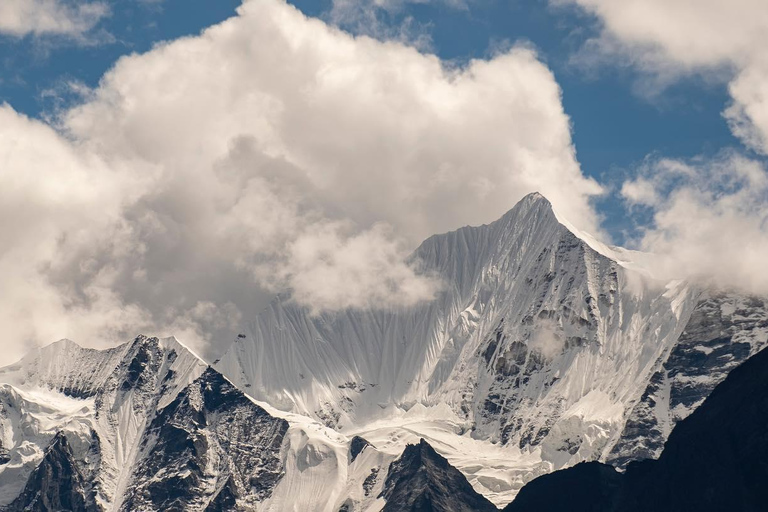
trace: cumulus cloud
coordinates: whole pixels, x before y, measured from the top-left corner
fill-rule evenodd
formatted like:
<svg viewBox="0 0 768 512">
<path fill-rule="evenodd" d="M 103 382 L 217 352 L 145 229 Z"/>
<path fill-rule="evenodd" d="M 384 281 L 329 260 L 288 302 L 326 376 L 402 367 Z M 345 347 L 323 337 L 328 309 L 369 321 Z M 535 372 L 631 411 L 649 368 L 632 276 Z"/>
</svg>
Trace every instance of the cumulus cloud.
<svg viewBox="0 0 768 512">
<path fill-rule="evenodd" d="M 654 268 L 661 276 L 669 278 L 688 278 L 726 288 L 737 288 L 753 293 L 768 294 L 768 274 L 765 270 L 765 259 L 768 252 L 768 172 L 763 163 L 745 157 L 733 152 L 725 152 L 714 159 L 695 158 L 688 161 L 657 159 L 646 162 L 636 179 L 625 183 L 622 193 L 626 200 L 637 206 L 651 209 L 654 223 L 645 229 L 638 242 L 640 248 L 658 254 Z"/>
<path fill-rule="evenodd" d="M 87 344 L 121 339 L 140 331 L 175 335 L 206 355 L 214 353 L 279 290 L 316 312 L 354 307 L 395 307 L 431 299 L 441 286 L 406 257 L 425 236 L 464 225 L 494 221 L 528 192 L 540 190 L 579 228 L 594 232 L 598 226 L 588 199 L 602 190 L 579 172 L 557 81 L 529 48 L 515 47 L 489 60 L 477 60 L 458 70 L 403 43 L 350 35 L 277 0 L 246 1 L 234 17 L 198 35 L 163 44 L 146 53 L 122 57 L 78 106 L 61 113 L 53 128 L 4 107 L 0 151 L 5 228 L 2 232 L 3 323 L 7 340 L 41 344 L 65 336 Z"/>
<path fill-rule="evenodd" d="M 245 3 L 237 17 L 206 31 L 202 36 L 180 40 L 145 54 L 122 59 L 103 79 L 95 99 L 66 115 L 65 124 L 71 135 L 114 157 L 148 162 L 189 178 L 214 164 L 227 167 L 226 158 L 270 160 L 259 171 L 250 166 L 251 174 L 279 164 L 267 177 L 274 187 L 290 186 L 294 193 L 313 196 L 321 208 L 340 210 L 363 225 L 386 220 L 413 243 L 432 233 L 498 217 L 527 191 L 539 189 L 575 224 L 595 224 L 587 199 L 601 188 L 581 174 L 571 142 L 569 121 L 562 108 L 559 88 L 551 73 L 528 48 L 515 47 L 491 60 L 478 60 L 461 69 L 446 68 L 435 56 L 422 54 L 408 46 L 348 35 L 276 1 Z M 237 165 L 240 179 L 248 172 Z"/>
<path fill-rule="evenodd" d="M 141 325 L 142 312 L 136 306 L 124 306 L 108 285 L 109 265 L 99 266 L 88 285 L 77 292 L 65 283 L 56 287 L 51 281 L 53 267 L 67 265 L 72 256 L 67 249 L 95 239 L 109 246 L 111 232 L 119 228 L 122 204 L 141 186 L 141 180 L 108 168 L 98 157 L 80 151 L 48 126 L 21 116 L 6 105 L 0 108 L 0 173 L 3 185 L 0 189 L 0 280 L 0 319 L 4 332 L 2 361 L 8 363 L 28 348 L 25 344 L 43 340 L 50 341 L 69 335 L 92 334 L 95 326 L 100 338 L 109 338 L 112 333 L 131 324 Z M 88 266 L 90 262 L 78 260 L 77 265 Z"/>
<path fill-rule="evenodd" d="M 22 37 L 28 35 L 42 36 L 47 35 L 81 38 L 89 31 L 103 18 L 109 14 L 109 9 L 106 3 L 101 1 L 85 2 L 74 2 L 66 0 L 3 0 L 0 4 L 0 34 L 16 37 Z"/>
<path fill-rule="evenodd" d="M 589 42 L 582 57 L 616 60 L 618 58 L 652 74 L 663 84 L 691 74 L 717 75 L 730 81 L 729 90 L 734 103 L 724 112 L 735 135 L 754 150 L 764 153 L 768 152 L 768 109 L 767 101 L 768 65 L 764 50 L 768 43 L 768 12 L 764 0 L 735 0 L 726 2 L 721 0 L 628 0 L 620 2 L 609 0 L 549 0 L 554 4 L 576 4 L 597 16 L 603 28 L 599 37 Z"/>
</svg>

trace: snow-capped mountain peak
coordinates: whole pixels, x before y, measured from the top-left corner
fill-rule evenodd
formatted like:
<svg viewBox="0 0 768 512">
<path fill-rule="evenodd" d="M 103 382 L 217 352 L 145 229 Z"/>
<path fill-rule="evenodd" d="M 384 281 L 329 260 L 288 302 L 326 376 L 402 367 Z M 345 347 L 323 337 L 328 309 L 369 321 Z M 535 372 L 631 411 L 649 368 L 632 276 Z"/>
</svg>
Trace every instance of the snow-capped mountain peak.
<svg viewBox="0 0 768 512">
<path fill-rule="evenodd" d="M 288 300 L 275 301 L 252 322 L 245 338 L 237 339 L 216 367 L 249 395 L 285 410 L 308 415 L 344 433 L 396 417 L 416 405 L 429 409 L 444 404 L 459 421 L 458 429 L 488 443 L 514 444 L 522 453 L 536 452 L 540 462 L 537 472 L 601 456 L 620 433 L 626 412 L 681 333 L 697 292 L 682 283 L 658 283 L 604 255 L 611 249 L 595 250 L 585 235 L 566 225 L 543 196 L 531 193 L 496 222 L 429 237 L 412 255 L 412 261 L 443 280 L 444 289 L 434 301 L 408 308 L 356 310 L 314 315 Z M 512 468 L 502 484 L 495 483 L 501 496 L 511 496 L 518 484 Z M 529 460 L 519 472 L 531 472 Z"/>
<path fill-rule="evenodd" d="M 0 369 L 0 504 L 19 510 L 44 500 L 65 498 L 93 510 L 380 510 L 421 497 L 451 503 L 450 487 L 461 487 L 464 501 L 504 505 L 532 478 L 581 461 L 598 459 L 622 465 L 639 457 L 656 456 L 676 422 L 691 412 L 732 368 L 768 344 L 766 300 L 733 293 L 703 292 L 681 281 L 658 281 L 636 263 L 644 257 L 601 243 L 570 225 L 541 194 L 530 194 L 497 221 L 429 237 L 411 254 L 411 263 L 445 284 L 434 301 L 407 307 L 355 309 L 315 314 L 282 295 L 256 317 L 212 368 L 175 338 L 141 337 L 107 350 L 88 349 L 66 339 L 33 351 L 16 364 Z M 74 468 L 70 479 L 53 485 L 49 476 L 62 468 Z M 410 464 L 416 446 L 430 460 Z M 427 480 L 416 486 L 407 477 L 411 472 Z M 446 474 L 457 485 L 443 486 Z"/>
</svg>

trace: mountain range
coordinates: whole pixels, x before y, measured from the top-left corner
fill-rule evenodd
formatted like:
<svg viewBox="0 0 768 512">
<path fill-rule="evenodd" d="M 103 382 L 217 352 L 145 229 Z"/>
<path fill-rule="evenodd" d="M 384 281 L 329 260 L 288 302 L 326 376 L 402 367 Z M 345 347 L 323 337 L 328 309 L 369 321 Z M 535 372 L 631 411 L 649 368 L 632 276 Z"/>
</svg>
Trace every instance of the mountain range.
<svg viewBox="0 0 768 512">
<path fill-rule="evenodd" d="M 219 361 L 206 362 L 174 338 L 139 337 L 109 350 L 88 349 L 66 339 L 33 351 L 16 364 L 0 369 L 0 505 L 8 510 L 263 510 L 275 511 L 483 510 L 553 510 L 550 487 L 573 481 L 607 507 L 582 510 L 634 510 L 627 504 L 642 486 L 663 483 L 683 470 L 668 461 L 687 450 L 716 450 L 717 437 L 699 431 L 707 407 L 722 415 L 746 413 L 720 390 L 744 371 L 768 341 L 768 310 L 765 299 L 679 280 L 661 280 L 644 263 L 650 256 L 606 245 L 572 227 L 541 194 L 529 194 L 497 222 L 430 237 L 413 254 L 409 263 L 443 283 L 436 300 L 417 305 L 314 313 L 282 295 L 248 324 Z M 674 504 L 669 487 L 658 499 Z M 697 434 L 676 434 L 692 427 Z"/>
</svg>

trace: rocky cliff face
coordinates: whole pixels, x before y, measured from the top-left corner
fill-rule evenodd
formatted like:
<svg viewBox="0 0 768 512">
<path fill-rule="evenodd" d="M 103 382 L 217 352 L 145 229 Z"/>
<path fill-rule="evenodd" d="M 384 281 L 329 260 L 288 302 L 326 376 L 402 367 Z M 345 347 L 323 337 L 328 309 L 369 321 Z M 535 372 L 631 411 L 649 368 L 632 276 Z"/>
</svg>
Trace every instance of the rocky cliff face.
<svg viewBox="0 0 768 512">
<path fill-rule="evenodd" d="M 615 471 L 612 466 L 597 463 L 583 464 L 539 478 L 522 489 L 517 499 L 504 510 L 511 512 L 535 510 L 540 511 L 580 510 L 597 512 L 684 511 L 719 511 L 738 510 L 747 512 L 765 510 L 768 499 L 768 488 L 764 485 L 768 474 L 768 437 L 766 433 L 768 416 L 768 351 L 762 351 L 735 369 L 718 385 L 701 406 L 677 424 L 658 460 L 648 460 L 630 463 L 623 475 Z"/>
<path fill-rule="evenodd" d="M 281 444 L 288 428 L 287 422 L 273 418 L 232 386 L 216 370 L 208 369 L 200 377 L 180 392 L 173 402 L 158 412 L 152 420 L 141 442 L 140 455 L 122 506 L 123 510 L 201 510 L 225 506 L 231 510 L 249 510 L 268 497 L 282 476 L 282 462 L 279 456 Z"/>
<path fill-rule="evenodd" d="M 631 461 L 659 457 L 667 438 L 676 424 L 694 411 L 732 370 L 764 347 L 768 339 L 768 309 L 763 298 L 746 296 L 730 292 L 707 292 L 700 298 L 683 332 L 659 370 L 652 377 L 645 391 L 628 418 L 620 439 L 613 448 L 606 460 L 622 468 Z"/>
<path fill-rule="evenodd" d="M 62 511 L 96 511 L 95 501 L 87 478 L 80 469 L 65 435 L 60 433 L 55 436 L 45 452 L 43 459 L 31 474 L 22 492 L 6 509 L 10 512 L 20 511 L 35 512 Z"/>
</svg>

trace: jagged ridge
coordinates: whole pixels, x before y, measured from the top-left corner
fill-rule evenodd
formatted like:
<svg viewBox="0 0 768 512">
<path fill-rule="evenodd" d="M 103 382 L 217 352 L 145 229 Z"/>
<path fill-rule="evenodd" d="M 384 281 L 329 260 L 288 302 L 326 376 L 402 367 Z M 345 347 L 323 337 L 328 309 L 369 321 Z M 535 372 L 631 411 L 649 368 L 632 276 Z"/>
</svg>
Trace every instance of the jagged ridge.
<svg viewBox="0 0 768 512">
<path fill-rule="evenodd" d="M 86 351 L 67 341 L 36 352 L 4 373 L 13 376 L 23 375 L 20 386 L 34 382 L 34 370 L 42 370 L 42 381 L 52 390 L 43 396 L 51 401 L 50 414 L 41 422 L 40 412 L 39 395 L 16 392 L 7 410 L 21 406 L 39 413 L 10 417 L 3 424 L 3 438 L 18 440 L 27 432 L 38 432 L 37 436 L 8 447 L 10 460 L 36 446 L 40 455 L 19 465 L 14 477 L 18 480 L 30 476 L 26 487 L 10 507 L 46 510 L 199 510 L 223 508 L 228 510 L 253 509 L 253 505 L 268 498 L 284 472 L 279 453 L 288 425 L 284 420 L 272 417 L 176 340 L 138 336 L 133 342 L 109 351 Z M 101 365 L 92 365 L 90 382 L 87 367 L 73 365 L 68 368 L 45 363 L 52 354 L 66 356 L 72 361 L 114 360 L 114 352 L 122 355 L 108 375 Z M 78 382 L 78 397 L 71 398 L 71 382 Z M 11 488 L 2 490 L 5 497 L 14 493 Z M 61 414 L 71 409 L 76 415 Z M 99 382 L 100 389 L 94 389 L 93 382 Z M 8 471 L 7 463 L 0 476 Z"/>
<path fill-rule="evenodd" d="M 0 370 L 0 434 L 0 504 L 17 495 L 59 431 L 63 431 L 75 465 L 89 484 L 83 492 L 88 505 L 110 510 L 147 509 L 211 510 L 304 508 L 366 509 L 380 496 L 393 505 L 419 495 L 429 502 L 444 499 L 445 492 L 427 478 L 441 472 L 449 479 L 465 470 L 472 488 L 500 505 L 508 502 L 527 479 L 585 460 L 609 458 L 617 463 L 656 454 L 675 422 L 691 413 L 733 367 L 760 348 L 768 336 L 765 303 L 756 297 L 705 295 L 683 283 L 658 283 L 633 270 L 610 249 L 571 229 L 540 195 L 530 195 L 497 222 L 430 237 L 414 254 L 411 262 L 442 278 L 446 286 L 436 301 L 413 308 L 352 311 L 314 316 L 285 299 L 276 301 L 233 346 L 218 366 L 242 390 L 281 409 L 305 414 L 342 433 L 350 431 L 351 440 L 302 416 L 263 409 L 174 339 L 140 338 L 112 350 L 94 351 L 65 340 L 31 354 L 18 364 Z M 408 473 L 414 448 L 405 448 L 398 465 L 393 462 L 413 436 L 429 438 L 456 468 L 428 463 L 410 475 L 424 486 L 412 486 L 396 475 Z"/>
</svg>

